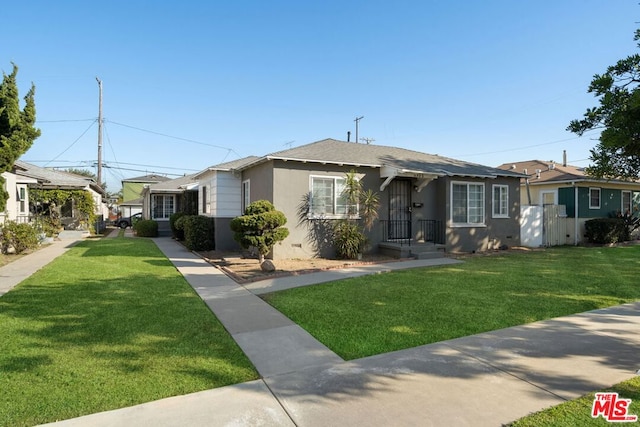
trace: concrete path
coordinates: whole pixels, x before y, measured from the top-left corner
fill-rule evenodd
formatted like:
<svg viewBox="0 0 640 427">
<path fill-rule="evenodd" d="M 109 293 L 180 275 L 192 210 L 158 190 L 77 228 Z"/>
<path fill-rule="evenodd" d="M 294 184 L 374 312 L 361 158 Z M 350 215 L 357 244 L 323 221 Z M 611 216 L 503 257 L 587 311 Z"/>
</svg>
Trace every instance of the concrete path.
<svg viewBox="0 0 640 427">
<path fill-rule="evenodd" d="M 351 361 L 343 361 L 320 343 L 250 292 L 229 279 L 218 270 L 169 239 L 155 239 L 157 244 L 220 319 L 256 366 L 263 379 L 242 384 L 151 402 L 136 406 L 53 423 L 57 426 L 224 426 L 228 425 L 293 426 L 359 425 L 396 426 L 432 425 L 437 426 L 499 426 L 528 414 L 633 377 L 640 364 L 640 302 L 564 317 Z"/>
<path fill-rule="evenodd" d="M 4 294 L 28 277 L 65 252 L 71 247 L 76 244 L 78 240 L 74 239 L 63 239 L 56 240 L 52 243 L 26 256 L 24 256 L 0 268 L 0 296 Z"/>
</svg>

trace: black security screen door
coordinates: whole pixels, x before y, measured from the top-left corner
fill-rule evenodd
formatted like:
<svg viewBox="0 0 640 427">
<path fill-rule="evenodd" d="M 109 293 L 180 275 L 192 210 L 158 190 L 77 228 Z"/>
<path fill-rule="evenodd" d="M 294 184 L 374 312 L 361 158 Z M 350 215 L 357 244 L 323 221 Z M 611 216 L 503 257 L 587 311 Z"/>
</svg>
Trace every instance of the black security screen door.
<svg viewBox="0 0 640 427">
<path fill-rule="evenodd" d="M 390 240 L 411 239 L 411 180 L 394 179 L 388 186 L 389 196 L 389 222 L 388 237 Z"/>
</svg>

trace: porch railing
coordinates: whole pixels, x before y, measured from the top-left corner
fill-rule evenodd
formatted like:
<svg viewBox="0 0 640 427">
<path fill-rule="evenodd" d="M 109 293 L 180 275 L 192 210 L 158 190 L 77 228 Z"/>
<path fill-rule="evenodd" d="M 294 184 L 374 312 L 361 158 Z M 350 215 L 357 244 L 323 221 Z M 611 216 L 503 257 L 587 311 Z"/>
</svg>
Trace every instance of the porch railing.
<svg viewBox="0 0 640 427">
<path fill-rule="evenodd" d="M 418 240 L 426 242 L 431 242 L 435 244 L 445 244 L 445 232 L 444 225 L 443 221 L 437 220 L 423 220 L 418 220 Z"/>
<path fill-rule="evenodd" d="M 436 244 L 445 244 L 445 230 L 443 221 L 435 220 L 426 220 L 422 219 L 416 221 L 417 228 L 410 220 L 380 220 L 381 242 L 391 242 L 403 245 L 410 245 L 412 241 L 419 242 L 428 242 Z M 412 231 L 415 230 L 415 235 Z"/>
</svg>

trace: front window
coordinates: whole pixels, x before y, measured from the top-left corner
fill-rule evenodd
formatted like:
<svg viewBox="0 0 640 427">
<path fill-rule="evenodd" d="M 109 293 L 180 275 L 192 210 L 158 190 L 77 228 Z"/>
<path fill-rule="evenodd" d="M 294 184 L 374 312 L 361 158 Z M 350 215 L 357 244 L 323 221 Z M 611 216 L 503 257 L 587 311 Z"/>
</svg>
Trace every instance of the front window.
<svg viewBox="0 0 640 427">
<path fill-rule="evenodd" d="M 347 214 L 348 201 L 343 193 L 345 185 L 345 179 L 340 177 L 327 177 L 311 176 L 311 196 L 309 213 L 314 216 L 343 216 Z"/>
<path fill-rule="evenodd" d="M 622 205 L 621 210 L 624 216 L 625 215 L 630 215 L 632 212 L 632 201 L 631 192 L 629 191 L 622 191 Z"/>
<path fill-rule="evenodd" d="M 207 198 L 207 186 L 202 186 L 202 213 L 208 213 Z"/>
<path fill-rule="evenodd" d="M 466 183 L 452 183 L 452 210 L 451 214 L 453 223 L 463 225 L 470 224 L 477 225 L 484 224 L 484 184 Z"/>
<path fill-rule="evenodd" d="M 152 219 L 169 219 L 170 215 L 175 212 L 174 203 L 175 197 L 172 195 L 152 195 Z"/>
<path fill-rule="evenodd" d="M 589 208 L 592 209 L 600 209 L 601 189 L 599 188 L 590 188 L 589 191 L 590 196 L 589 199 Z"/>
<path fill-rule="evenodd" d="M 250 203 L 250 180 L 246 180 L 242 182 L 242 211 L 244 214 L 244 212 L 249 205 Z"/>
<path fill-rule="evenodd" d="M 26 188 L 24 187 L 20 187 L 19 190 L 19 208 L 20 214 L 22 214 L 26 213 Z"/>
<path fill-rule="evenodd" d="M 508 199 L 509 187 L 506 185 L 493 185 L 493 218 L 509 218 L 508 209 Z"/>
</svg>

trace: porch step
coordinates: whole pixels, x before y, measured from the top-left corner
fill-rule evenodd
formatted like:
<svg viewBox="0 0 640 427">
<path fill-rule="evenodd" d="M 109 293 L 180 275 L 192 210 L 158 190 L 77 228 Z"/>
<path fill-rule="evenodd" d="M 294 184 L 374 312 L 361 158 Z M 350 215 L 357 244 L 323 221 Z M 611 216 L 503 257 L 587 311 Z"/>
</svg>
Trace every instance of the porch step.
<svg viewBox="0 0 640 427">
<path fill-rule="evenodd" d="M 406 258 L 425 259 L 442 258 L 445 254 L 445 245 L 429 243 L 412 242 L 411 244 L 406 243 L 402 244 L 391 242 L 384 242 L 379 244 L 379 249 L 382 254 L 398 258 Z"/>
<path fill-rule="evenodd" d="M 424 252 L 412 253 L 412 257 L 416 259 L 433 259 L 444 258 L 444 251 L 431 251 L 427 252 Z"/>
</svg>

